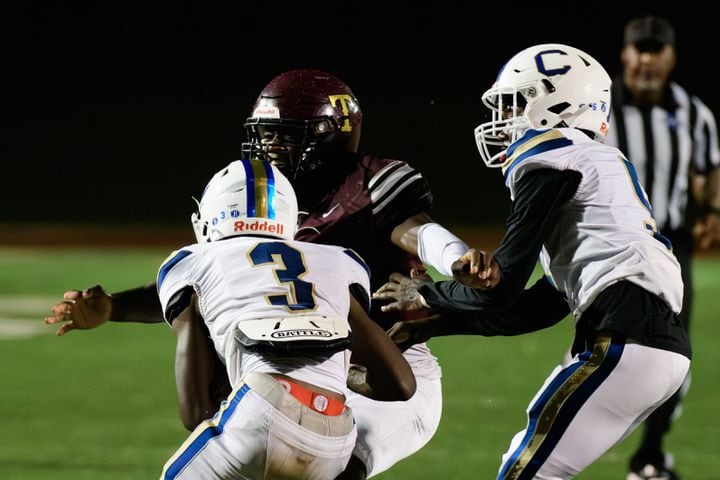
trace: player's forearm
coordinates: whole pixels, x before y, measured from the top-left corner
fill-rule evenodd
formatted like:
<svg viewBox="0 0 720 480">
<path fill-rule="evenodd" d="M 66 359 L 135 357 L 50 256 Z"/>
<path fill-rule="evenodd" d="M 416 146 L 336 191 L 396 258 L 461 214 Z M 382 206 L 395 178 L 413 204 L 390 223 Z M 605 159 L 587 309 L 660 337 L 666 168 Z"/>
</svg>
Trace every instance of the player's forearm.
<svg viewBox="0 0 720 480">
<path fill-rule="evenodd" d="M 507 283 L 502 281 L 494 288 L 487 290 L 481 290 L 466 286 L 454 280 L 422 284 L 417 290 L 431 309 L 443 312 L 452 312 L 461 313 L 488 309 L 501 310 L 511 304 L 520 291 L 510 290 Z"/>
<path fill-rule="evenodd" d="M 563 317 L 552 317 L 544 313 L 532 316 L 527 316 L 510 313 L 484 312 L 475 312 L 446 319 L 437 329 L 433 336 L 454 335 L 508 336 L 514 336 L 529 333 L 550 327 L 560 321 Z"/>
<path fill-rule="evenodd" d="M 391 238 L 394 244 L 411 254 L 418 255 L 423 262 L 436 268 L 440 273 L 448 276 L 452 275 L 452 264 L 470 248 L 459 238 L 439 224 L 433 222 L 431 218 L 425 213 L 420 213 L 406 220 L 392 231 Z"/>
<path fill-rule="evenodd" d="M 431 336 L 462 335 L 503 336 L 510 336 L 519 335 L 536 331 L 553 326 L 569 314 L 569 308 L 565 299 L 545 278 L 541 278 L 531 287 L 522 292 L 510 308 L 502 311 L 487 310 L 429 318 L 426 328 Z"/>
<path fill-rule="evenodd" d="M 524 176 L 517 188 L 516 195 L 508 221 L 508 230 L 500 245 L 493 256 L 499 267 L 501 274 L 501 281 L 495 288 L 482 291 L 470 288 L 455 282 L 441 282 L 421 286 L 419 292 L 431 308 L 447 311 L 455 311 L 468 310 L 472 311 L 489 309 L 500 311 L 509 308 L 522 292 L 531 275 L 544 240 L 555 227 L 561 209 L 576 191 L 581 177 L 578 172 L 560 172 L 549 170 L 537 170 Z"/>
<path fill-rule="evenodd" d="M 214 362 L 216 355 L 213 347 L 209 343 L 208 334 L 204 326 L 203 321 L 196 309 L 196 297 L 192 302 L 173 322 L 172 326 L 177 338 L 175 361 L 175 372 L 179 406 L 179 413 L 184 426 L 191 431 L 201 422 L 211 417 L 218 410 L 220 399 L 212 398 L 211 386 L 214 370 Z"/>
<path fill-rule="evenodd" d="M 408 363 L 396 346 L 382 329 L 367 316 L 355 299 L 351 300 L 350 320 L 353 333 L 352 340 L 353 361 L 365 367 L 366 371 L 363 388 L 360 393 L 376 400 L 387 401 L 401 401 L 409 399 L 415 393 L 416 387 L 415 377 Z"/>
<path fill-rule="evenodd" d="M 116 322 L 157 323 L 163 322 L 162 311 L 156 288 L 156 284 L 153 282 L 143 286 L 127 290 L 113 294 L 112 299 L 112 309 L 109 320 Z"/>
<path fill-rule="evenodd" d="M 410 254 L 417 255 L 418 253 L 418 241 L 417 234 L 420 227 L 425 224 L 432 221 L 428 215 L 424 213 L 420 213 L 412 216 L 396 226 L 391 233 L 391 240 L 394 244 Z"/>
</svg>

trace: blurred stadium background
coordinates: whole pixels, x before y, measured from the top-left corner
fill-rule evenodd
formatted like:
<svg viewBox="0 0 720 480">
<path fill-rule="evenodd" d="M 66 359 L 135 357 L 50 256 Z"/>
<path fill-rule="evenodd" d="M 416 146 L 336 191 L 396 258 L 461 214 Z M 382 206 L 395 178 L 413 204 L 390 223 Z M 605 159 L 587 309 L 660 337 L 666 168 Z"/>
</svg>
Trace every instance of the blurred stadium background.
<svg viewBox="0 0 720 480">
<path fill-rule="evenodd" d="M 177 416 L 173 374 L 174 335 L 163 325 L 111 325 L 57 339 L 41 319 L 67 288 L 83 288 L 99 281 L 112 292 L 152 280 L 161 261 L 173 249 L 192 240 L 188 216 L 211 173 L 238 155 L 243 123 L 258 91 L 277 73 L 294 68 L 325 68 L 347 82 L 358 96 L 365 116 L 361 150 L 409 161 L 427 176 L 435 194 L 434 219 L 457 227 L 474 246 L 494 247 L 509 204 L 501 176 L 480 165 L 471 130 L 480 122 L 480 97 L 508 56 L 532 43 L 566 42 L 592 53 L 613 72 L 617 71 L 623 24 L 631 17 L 652 12 L 666 16 L 675 24 L 678 36 L 678 80 L 720 113 L 720 91 L 706 75 L 707 39 L 717 20 L 686 1 L 681 10 L 637 3 L 619 10 L 576 2 L 556 2 L 546 9 L 515 6 L 511 15 L 499 5 L 420 7 L 402 2 L 383 5 L 382 11 L 318 2 L 268 7 L 265 2 L 241 2 L 232 7 L 176 3 L 167 5 L 121 2 L 21 2 L 6 7 L 4 70 L 9 108 L 2 130 L 3 171 L 0 180 L 0 480 L 108 480 L 156 478 L 164 461 L 186 436 Z M 380 479 L 492 479 L 512 435 L 524 425 L 524 407 L 569 344 L 573 329 L 568 321 L 550 330 L 519 338 L 437 338 L 430 343 L 444 370 L 444 419 L 429 446 L 383 475 Z M 719 388 L 720 332 L 720 258 L 708 254 L 697 258 L 693 382 L 681 420 L 667 440 L 681 470 L 689 480 L 717 480 L 720 445 Z M 635 436 L 597 461 L 580 479 L 623 479 Z"/>
</svg>

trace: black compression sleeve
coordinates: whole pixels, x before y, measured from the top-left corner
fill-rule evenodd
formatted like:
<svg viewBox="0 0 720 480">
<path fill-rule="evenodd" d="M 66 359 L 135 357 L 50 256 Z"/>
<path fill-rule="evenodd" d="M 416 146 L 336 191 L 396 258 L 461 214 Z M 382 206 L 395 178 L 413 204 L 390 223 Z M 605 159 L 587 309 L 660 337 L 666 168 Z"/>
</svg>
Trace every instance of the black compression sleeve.
<svg viewBox="0 0 720 480">
<path fill-rule="evenodd" d="M 463 334 L 489 336 L 510 336 L 528 333 L 553 326 L 567 316 L 570 312 L 565 297 L 553 287 L 544 276 L 528 289 L 524 290 L 511 307 L 504 311 L 500 312 L 489 310 L 453 314 L 444 319 L 438 332 L 435 336 Z"/>
<path fill-rule="evenodd" d="M 494 256 L 500 267 L 501 273 L 501 282 L 495 288 L 483 291 L 471 288 L 454 281 L 438 282 L 422 286 L 419 290 L 431 308 L 442 310 L 461 311 L 484 309 L 504 310 L 509 307 L 523 290 L 533 270 L 543 243 L 557 223 L 561 209 L 576 192 L 581 179 L 581 174 L 575 171 L 544 169 L 539 169 L 527 173 L 519 180 L 510 215 L 507 220 L 507 232 Z"/>
</svg>

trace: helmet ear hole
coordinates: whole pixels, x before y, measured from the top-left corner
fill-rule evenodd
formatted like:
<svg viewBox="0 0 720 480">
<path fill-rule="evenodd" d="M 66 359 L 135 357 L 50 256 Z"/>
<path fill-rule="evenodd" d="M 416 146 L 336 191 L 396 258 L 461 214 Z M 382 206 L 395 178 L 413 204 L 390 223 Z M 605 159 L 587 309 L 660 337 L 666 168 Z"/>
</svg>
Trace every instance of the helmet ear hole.
<svg viewBox="0 0 720 480">
<path fill-rule="evenodd" d="M 544 77 L 541 81 L 546 90 L 548 94 L 555 92 L 555 87 L 549 79 L 545 78 Z"/>
</svg>

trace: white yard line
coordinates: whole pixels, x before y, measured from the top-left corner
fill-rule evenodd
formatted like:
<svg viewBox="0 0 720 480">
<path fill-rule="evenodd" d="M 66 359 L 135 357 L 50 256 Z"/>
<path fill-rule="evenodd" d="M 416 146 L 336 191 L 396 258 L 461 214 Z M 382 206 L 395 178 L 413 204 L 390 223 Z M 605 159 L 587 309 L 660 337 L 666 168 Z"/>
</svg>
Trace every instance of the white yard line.
<svg viewBox="0 0 720 480">
<path fill-rule="evenodd" d="M 59 301 L 57 297 L 24 295 L 0 295 L 0 340 L 31 338 L 40 335 L 54 334 L 57 329 L 49 325 L 45 325 L 42 320 L 49 312 L 50 307 Z"/>
<path fill-rule="evenodd" d="M 56 329 L 49 325 L 45 325 L 41 320 L 35 321 L 24 319 L 17 319 L 7 318 L 0 316 L 0 340 L 25 339 L 48 334 L 54 334 Z"/>
</svg>

